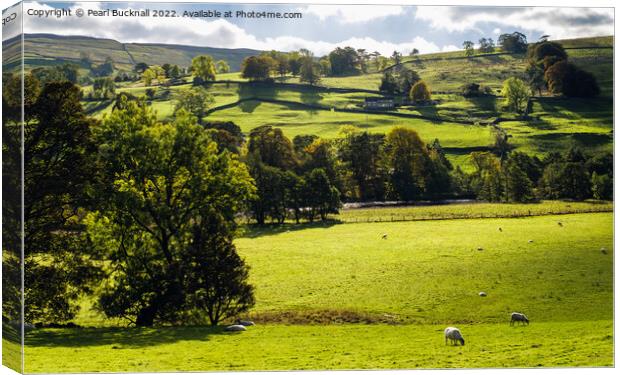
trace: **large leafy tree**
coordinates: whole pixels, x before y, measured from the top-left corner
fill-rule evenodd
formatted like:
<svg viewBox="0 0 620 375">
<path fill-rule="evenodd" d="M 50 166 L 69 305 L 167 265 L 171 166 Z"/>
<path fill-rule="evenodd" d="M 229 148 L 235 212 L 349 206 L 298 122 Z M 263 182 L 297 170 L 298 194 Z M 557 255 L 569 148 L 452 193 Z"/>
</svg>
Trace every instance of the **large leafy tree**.
<svg viewBox="0 0 620 375">
<path fill-rule="evenodd" d="M 382 200 L 385 196 L 385 171 L 382 164 L 382 159 L 384 135 L 380 134 L 371 134 L 367 132 L 360 132 L 353 131 L 345 133 L 344 137 L 338 140 L 338 156 L 342 163 L 342 169 L 346 170 L 346 178 L 351 181 L 346 181 L 347 188 L 349 196 L 363 201 L 374 200 Z"/>
<path fill-rule="evenodd" d="M 424 194 L 428 178 L 430 177 L 429 168 L 430 160 L 426 146 L 415 131 L 401 127 L 397 127 L 390 131 L 386 138 L 386 158 L 390 175 L 390 192 L 396 199 L 403 200 L 411 200 L 418 199 Z"/>
<path fill-rule="evenodd" d="M 331 74 L 335 76 L 354 75 L 361 73 L 361 63 L 358 51 L 351 47 L 337 47 L 336 49 L 330 52 L 328 56 L 331 67 Z"/>
<path fill-rule="evenodd" d="M 531 90 L 529 86 L 519 78 L 512 77 L 504 81 L 501 93 L 505 98 L 506 104 L 510 110 L 520 114 L 524 112 L 531 95 Z"/>
<path fill-rule="evenodd" d="M 196 117 L 199 124 L 203 124 L 203 119 L 206 115 L 207 111 L 211 105 L 215 102 L 213 97 L 204 87 L 197 87 L 191 90 L 184 90 L 179 92 L 176 106 L 175 107 L 175 113 L 178 113 L 183 110 L 187 111 Z"/>
<path fill-rule="evenodd" d="M 213 58 L 208 55 L 200 55 L 193 58 L 191 65 L 192 71 L 195 77 L 195 82 L 201 84 L 208 81 L 214 81 L 216 77 L 216 65 Z"/>
<path fill-rule="evenodd" d="M 234 252 L 232 233 L 235 226 L 234 217 L 244 202 L 252 196 L 254 188 L 246 167 L 228 152 L 220 152 L 206 131 L 188 113 L 179 113 L 171 124 L 158 123 L 153 112 L 144 104 L 129 102 L 104 120 L 97 137 L 104 176 L 99 187 L 99 209 L 88 217 L 89 237 L 97 248 L 106 251 L 111 262 L 107 284 L 99 300 L 99 307 L 108 317 L 123 317 L 140 326 L 149 326 L 158 322 L 186 321 L 192 313 L 208 315 L 212 324 L 229 315 L 245 311 L 253 305 L 252 289 L 247 283 L 247 267 Z M 215 274 L 206 275 L 204 267 Z"/>
<path fill-rule="evenodd" d="M 25 75 L 24 80 L 24 123 L 21 118 L 22 79 L 18 76 L 11 76 L 4 84 L 3 99 L 3 249 L 15 255 L 19 252 L 21 213 L 23 208 L 23 226 L 25 286 L 25 320 L 29 322 L 62 322 L 72 319 L 78 309 L 75 300 L 80 293 L 89 291 L 89 282 L 98 272 L 92 261 L 93 254 L 88 254 L 78 217 L 80 208 L 88 205 L 87 192 L 94 177 L 92 165 L 95 148 L 91 132 L 94 121 L 87 118 L 80 103 L 81 90 L 68 81 L 49 82 L 43 87 L 33 75 Z M 8 257 L 2 267 L 10 273 L 17 270 L 15 262 L 20 257 Z M 3 312 L 11 318 L 15 318 L 18 306 L 7 304 Z M 24 195 L 23 206 L 20 201 L 21 189 Z"/>
<path fill-rule="evenodd" d="M 271 57 L 267 55 L 263 55 L 259 56 L 252 56 L 245 58 L 242 64 L 242 77 L 247 78 L 253 81 L 261 81 L 268 80 L 271 76 L 272 72 L 276 71 L 277 67 L 277 62 Z"/>
</svg>

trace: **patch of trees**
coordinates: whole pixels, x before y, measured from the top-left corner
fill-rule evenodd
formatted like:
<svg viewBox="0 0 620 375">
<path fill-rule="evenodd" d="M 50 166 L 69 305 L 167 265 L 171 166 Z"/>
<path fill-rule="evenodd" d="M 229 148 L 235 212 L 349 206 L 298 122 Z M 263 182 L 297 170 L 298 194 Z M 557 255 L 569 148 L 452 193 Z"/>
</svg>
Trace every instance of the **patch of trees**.
<svg viewBox="0 0 620 375">
<path fill-rule="evenodd" d="M 177 103 L 175 107 L 175 116 L 180 113 L 184 115 L 186 111 L 196 117 L 198 124 L 202 124 L 204 118 L 208 109 L 212 106 L 215 101 L 212 95 L 203 87 L 196 87 L 189 90 L 181 90 L 177 95 Z"/>
<path fill-rule="evenodd" d="M 417 72 L 411 69 L 402 66 L 400 69 L 392 69 L 384 73 L 381 79 L 379 90 L 391 95 L 409 95 L 413 86 L 421 80 L 421 79 Z"/>
<path fill-rule="evenodd" d="M 516 31 L 512 33 L 501 34 L 498 38 L 498 44 L 503 51 L 511 53 L 523 53 L 527 51 L 528 47 L 527 39 L 525 35 Z"/>
<path fill-rule="evenodd" d="M 93 83 L 93 87 L 91 95 L 91 99 L 113 99 L 115 95 L 115 91 L 116 87 L 114 81 L 109 76 L 104 78 L 96 78 Z"/>
<path fill-rule="evenodd" d="M 114 71 L 114 63 L 111 57 L 106 57 L 106 58 L 103 63 L 95 66 L 91 66 L 91 74 L 95 77 L 105 77 L 111 75 Z"/>
<path fill-rule="evenodd" d="M 96 143 L 93 138 L 93 130 L 96 126 L 96 120 L 87 117 L 80 103 L 82 93 L 78 87 L 67 81 L 42 82 L 32 73 L 23 76 L 24 96 L 23 101 L 24 117 L 22 123 L 22 80 L 20 75 L 3 75 L 3 197 L 3 251 L 17 256 L 3 256 L 3 280 L 20 280 L 21 228 L 22 208 L 25 222 L 23 227 L 25 295 L 24 322 L 60 322 L 72 319 L 79 309 L 76 299 L 80 294 L 92 294 L 96 279 L 101 276 L 97 263 L 98 255 L 89 245 L 84 232 L 80 226 L 80 208 L 92 203 L 91 186 L 95 178 Z M 20 315 L 19 289 L 11 290 L 12 283 L 4 284 L 3 318 L 16 320 Z M 22 188 L 25 200 L 21 201 Z"/>
<path fill-rule="evenodd" d="M 31 74 L 35 77 L 40 84 L 45 84 L 49 82 L 57 82 L 68 81 L 72 83 L 77 83 L 79 77 L 78 70 L 78 66 L 74 64 L 64 64 L 48 67 L 41 67 L 35 68 L 31 70 Z"/>
<path fill-rule="evenodd" d="M 482 38 L 480 39 L 479 40 L 479 49 L 478 49 L 480 53 L 491 53 L 495 51 L 495 44 L 492 38 Z"/>
<path fill-rule="evenodd" d="M 523 153 L 513 151 L 503 160 L 490 153 L 472 153 L 471 157 L 476 169 L 472 175 L 466 176 L 465 189 L 476 193 L 479 199 L 496 202 L 527 202 L 542 199 L 568 199 L 581 200 L 589 198 L 602 199 L 612 199 L 613 188 L 612 184 L 613 178 L 612 154 L 604 154 L 597 156 L 586 156 L 579 148 L 571 148 L 565 154 L 553 153 L 541 160 Z"/>
<path fill-rule="evenodd" d="M 352 47 L 337 47 L 336 49 L 330 52 L 328 56 L 331 67 L 331 75 L 335 76 L 359 75 L 363 70 L 363 64 L 365 64 L 365 56 Z"/>
<path fill-rule="evenodd" d="M 476 83 L 469 83 L 461 86 L 461 92 L 463 96 L 467 98 L 472 97 L 477 97 L 487 95 L 492 95 L 492 90 L 490 87 L 481 85 Z"/>
<path fill-rule="evenodd" d="M 265 81 L 270 79 L 272 74 L 276 67 L 276 61 L 272 57 L 265 55 L 258 56 L 252 56 L 245 58 L 242 64 L 242 77 L 248 79 L 252 81 Z"/>
<path fill-rule="evenodd" d="M 329 213 L 337 213 L 340 206 L 340 193 L 333 178 L 335 158 L 329 144 L 312 143 L 297 153 L 292 142 L 278 129 L 267 125 L 253 129 L 249 136 L 246 161 L 257 186 L 257 197 L 249 202 L 252 214 L 257 223 L 264 224 L 268 221 L 283 223 L 286 218 L 292 216 L 298 222 L 303 218 L 310 222 L 318 218 L 324 221 Z"/>
<path fill-rule="evenodd" d="M 537 90 L 540 94 L 546 87 L 551 93 L 561 94 L 571 97 L 592 97 L 597 96 L 601 91 L 594 75 L 569 62 L 567 54 L 561 44 L 544 40 L 529 46 L 528 52 L 528 64 L 526 72 L 530 86 L 533 90 Z"/>
</svg>

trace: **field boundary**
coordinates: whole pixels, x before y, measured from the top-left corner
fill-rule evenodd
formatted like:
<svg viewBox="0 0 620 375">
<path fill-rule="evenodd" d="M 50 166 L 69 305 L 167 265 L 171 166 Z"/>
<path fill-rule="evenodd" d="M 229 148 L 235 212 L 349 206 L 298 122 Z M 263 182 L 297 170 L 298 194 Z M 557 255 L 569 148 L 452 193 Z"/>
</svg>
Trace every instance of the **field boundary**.
<svg viewBox="0 0 620 375">
<path fill-rule="evenodd" d="M 347 218 L 339 217 L 333 218 L 343 224 L 368 223 L 395 222 L 426 221 L 456 220 L 479 219 L 490 219 L 513 218 L 564 215 L 578 214 L 597 213 L 613 212 L 613 207 L 603 207 L 599 209 L 594 208 L 578 210 L 564 211 L 558 210 L 556 211 L 552 210 L 545 212 L 515 212 L 512 214 L 498 214 L 488 213 L 470 214 L 470 213 L 434 216 L 430 215 L 424 216 L 417 216 L 414 214 L 392 214 L 381 216 L 382 215 L 375 216 Z"/>
<path fill-rule="evenodd" d="M 426 120 L 434 122 L 446 122 L 467 125 L 490 125 L 492 121 L 486 122 L 478 122 L 470 120 L 446 119 L 438 117 L 433 117 L 421 115 L 386 111 L 375 111 L 350 108 L 343 108 L 322 106 L 320 105 L 308 104 L 292 101 L 254 97 L 247 97 L 234 102 L 209 109 L 206 113 L 207 116 L 215 112 L 228 109 L 233 108 L 245 102 L 254 101 L 291 106 L 296 106 L 311 110 L 316 110 L 340 112 L 366 114 L 370 114 L 383 115 L 404 118 L 413 118 Z"/>
</svg>

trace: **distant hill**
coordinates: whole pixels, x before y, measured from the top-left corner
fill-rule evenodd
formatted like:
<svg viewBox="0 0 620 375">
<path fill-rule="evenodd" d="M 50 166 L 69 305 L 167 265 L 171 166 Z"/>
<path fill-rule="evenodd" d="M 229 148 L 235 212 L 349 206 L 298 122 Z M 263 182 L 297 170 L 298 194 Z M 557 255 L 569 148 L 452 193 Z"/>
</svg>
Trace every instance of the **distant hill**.
<svg viewBox="0 0 620 375">
<path fill-rule="evenodd" d="M 210 55 L 216 60 L 223 59 L 227 61 L 233 71 L 239 71 L 244 58 L 261 52 L 260 50 L 216 48 L 166 44 L 124 43 L 115 40 L 82 36 L 64 36 L 52 34 L 26 34 L 24 40 L 26 69 L 39 66 L 55 65 L 60 63 L 73 62 L 79 62 L 81 52 L 88 52 L 94 63 L 101 63 L 108 57 L 112 58 L 117 69 L 122 70 L 131 70 L 136 63 L 141 62 L 151 65 L 174 64 L 185 67 L 190 65 L 193 57 L 204 54 Z M 3 42 L 3 61 L 4 69 L 9 69 L 19 63 L 19 50 L 20 38 L 16 37 Z"/>
</svg>

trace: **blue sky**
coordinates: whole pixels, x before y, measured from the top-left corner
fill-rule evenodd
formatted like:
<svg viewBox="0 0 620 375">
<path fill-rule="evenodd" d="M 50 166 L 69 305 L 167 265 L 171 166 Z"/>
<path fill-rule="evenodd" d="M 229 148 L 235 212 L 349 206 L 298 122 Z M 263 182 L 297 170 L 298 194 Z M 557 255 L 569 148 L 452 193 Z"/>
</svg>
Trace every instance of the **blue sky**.
<svg viewBox="0 0 620 375">
<path fill-rule="evenodd" d="M 85 9 L 174 9 L 178 12 L 197 10 L 217 10 L 221 11 L 254 10 L 272 12 L 302 12 L 303 19 L 274 20 L 227 18 L 210 19 L 196 18 L 132 18 L 88 17 L 40 18 L 25 15 L 24 24 L 26 33 L 52 33 L 66 35 L 84 35 L 114 39 L 125 42 L 169 43 L 216 47 L 290 50 L 306 48 L 322 56 L 337 46 L 350 46 L 388 54 L 395 50 L 406 53 L 417 47 L 422 53 L 460 49 L 464 40 L 478 41 L 482 37 L 497 39 L 499 34 L 519 30 L 531 40 L 535 40 L 545 33 L 556 39 L 613 34 L 613 8 L 505 7 L 457 7 L 362 5 L 305 5 L 301 4 L 279 5 L 237 4 L 169 4 L 139 2 L 121 3 L 25 2 L 24 9 L 80 8 Z"/>
</svg>

